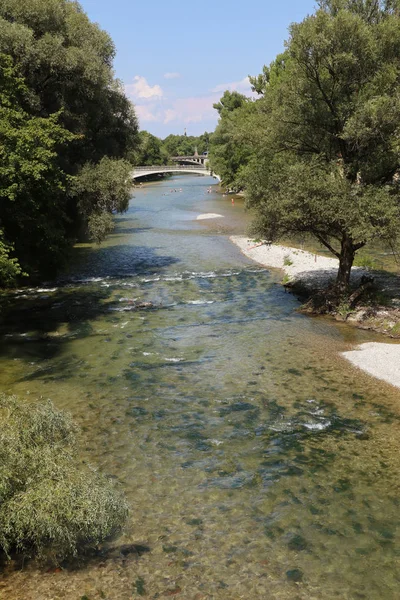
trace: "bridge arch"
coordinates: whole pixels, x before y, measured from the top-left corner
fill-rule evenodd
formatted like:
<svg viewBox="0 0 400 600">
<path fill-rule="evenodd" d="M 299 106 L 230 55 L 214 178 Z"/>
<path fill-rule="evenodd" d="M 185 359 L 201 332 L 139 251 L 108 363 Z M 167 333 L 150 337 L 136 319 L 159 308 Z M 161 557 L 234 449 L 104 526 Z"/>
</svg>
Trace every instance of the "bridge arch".
<svg viewBox="0 0 400 600">
<path fill-rule="evenodd" d="M 189 173 L 198 174 L 206 176 L 212 176 L 219 181 L 220 179 L 217 175 L 213 174 L 210 170 L 199 164 L 200 165 L 172 165 L 150 166 L 138 166 L 134 167 L 132 174 L 132 178 L 135 180 L 146 176 L 155 174 L 174 173 Z"/>
</svg>

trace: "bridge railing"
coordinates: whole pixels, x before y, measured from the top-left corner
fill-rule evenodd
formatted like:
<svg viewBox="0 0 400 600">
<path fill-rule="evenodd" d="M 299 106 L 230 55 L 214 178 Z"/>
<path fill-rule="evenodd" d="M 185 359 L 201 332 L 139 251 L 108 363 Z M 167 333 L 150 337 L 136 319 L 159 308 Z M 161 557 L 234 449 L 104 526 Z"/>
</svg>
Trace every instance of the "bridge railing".
<svg viewBox="0 0 400 600">
<path fill-rule="evenodd" d="M 174 156 L 169 158 L 173 161 L 191 161 L 199 163 L 203 163 L 207 161 L 208 161 L 208 156 L 200 155 L 198 156 Z"/>
<path fill-rule="evenodd" d="M 205 166 L 200 163 L 196 165 L 171 165 L 149 166 L 137 166 L 133 167 L 133 171 L 159 171 L 164 169 L 167 170 L 197 170 L 201 169 L 204 170 L 208 170 Z"/>
</svg>

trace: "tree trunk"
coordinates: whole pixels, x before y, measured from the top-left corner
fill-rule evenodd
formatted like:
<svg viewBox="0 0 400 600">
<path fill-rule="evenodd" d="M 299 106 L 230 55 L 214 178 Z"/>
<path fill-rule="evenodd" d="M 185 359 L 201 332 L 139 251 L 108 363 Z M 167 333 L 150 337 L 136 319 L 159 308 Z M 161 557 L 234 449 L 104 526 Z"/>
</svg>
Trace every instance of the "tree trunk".
<svg viewBox="0 0 400 600">
<path fill-rule="evenodd" d="M 336 287 L 340 295 L 348 293 L 350 282 L 350 275 L 356 251 L 352 240 L 347 234 L 343 234 L 341 245 L 341 250 L 339 260 L 339 268 L 336 283 Z"/>
</svg>

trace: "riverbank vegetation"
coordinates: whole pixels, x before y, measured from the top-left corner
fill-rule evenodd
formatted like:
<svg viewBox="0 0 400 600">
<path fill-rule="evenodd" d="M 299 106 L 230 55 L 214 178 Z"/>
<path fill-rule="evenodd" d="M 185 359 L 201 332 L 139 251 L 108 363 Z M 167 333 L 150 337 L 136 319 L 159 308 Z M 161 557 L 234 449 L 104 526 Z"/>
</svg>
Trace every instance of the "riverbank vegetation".
<svg viewBox="0 0 400 600">
<path fill-rule="evenodd" d="M 199 136 L 175 135 L 171 134 L 163 140 L 153 135 L 146 131 L 139 131 L 139 143 L 137 151 L 134 156 L 134 162 L 138 165 L 165 165 L 171 163 L 171 157 L 180 156 L 193 156 L 196 151 L 200 154 L 208 151 L 211 135 L 206 132 Z"/>
<path fill-rule="evenodd" d="M 230 102 L 233 93 L 225 93 L 218 126 L 211 142 L 211 167 L 222 175 L 223 184 L 246 190 L 247 203 L 256 213 L 252 234 L 268 241 L 296 234 L 310 234 L 340 260 L 334 291 L 339 303 L 349 291 L 351 269 L 358 251 L 376 239 L 393 248 L 397 248 L 400 225 L 400 191 L 399 136 L 400 98 L 398 93 L 400 78 L 400 5 L 397 1 L 361 0 L 321 0 L 315 14 L 291 26 L 285 51 L 257 77 L 251 78 L 253 89 L 260 96 L 254 101 L 242 97 L 239 102 Z"/>
<path fill-rule="evenodd" d="M 73 557 L 83 550 L 97 545 L 120 528 L 126 520 L 128 509 L 123 496 L 113 483 L 79 458 L 76 440 L 77 428 L 68 416 L 55 408 L 50 402 L 35 404 L 2 395 L 0 401 L 0 551 L 9 556 L 15 553 L 55 563 L 68 557 Z"/>
<path fill-rule="evenodd" d="M 113 213 L 127 210 L 132 184 L 130 174 L 133 164 L 156 165 L 167 164 L 172 156 L 202 153 L 208 150 L 209 134 L 200 136 L 170 135 L 164 141 L 145 131 L 139 132 L 134 108 L 113 72 L 114 45 L 108 34 L 90 21 L 78 3 L 70 0 L 4 0 L 0 8 L 0 287 L 10 286 L 27 274 L 35 280 L 53 276 L 67 262 L 72 245 L 78 240 L 90 239 L 100 243 L 113 228 Z"/>
<path fill-rule="evenodd" d="M 10 285 L 23 271 L 32 276 L 53 275 L 65 261 L 72 243 L 79 237 L 88 236 L 99 241 L 110 229 L 112 212 L 125 210 L 129 199 L 131 159 L 139 144 L 137 119 L 133 108 L 113 74 L 112 65 L 115 49 L 108 34 L 90 21 L 78 3 L 67 0 L 4 0 L 0 6 L 0 236 L 0 285 Z"/>
</svg>

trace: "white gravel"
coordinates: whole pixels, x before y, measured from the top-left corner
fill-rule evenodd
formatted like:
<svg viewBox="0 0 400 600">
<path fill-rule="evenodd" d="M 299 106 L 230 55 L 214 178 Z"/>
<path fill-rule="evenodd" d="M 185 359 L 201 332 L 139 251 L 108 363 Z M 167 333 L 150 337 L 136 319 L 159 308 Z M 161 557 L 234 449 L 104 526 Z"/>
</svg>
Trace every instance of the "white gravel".
<svg viewBox="0 0 400 600">
<path fill-rule="evenodd" d="M 230 236 L 231 241 L 239 247 L 244 255 L 266 267 L 278 268 L 283 270 L 291 280 L 302 281 L 302 283 L 311 287 L 318 285 L 323 285 L 335 278 L 338 267 L 338 260 L 334 258 L 323 257 L 309 252 L 289 247 L 277 245 L 268 245 L 257 243 L 243 236 Z M 354 350 L 342 353 L 343 356 L 359 368 L 375 377 L 400 388 L 400 344 L 371 343 L 364 343 Z M 352 268 L 359 276 L 364 272 L 362 269 Z"/>
<path fill-rule="evenodd" d="M 323 284 L 336 276 L 338 268 L 338 259 L 325 257 L 302 250 L 285 246 L 277 245 L 269 245 L 262 243 L 257 243 L 243 236 L 231 236 L 230 240 L 238 246 L 244 255 L 265 266 L 282 269 L 291 280 L 299 280 L 306 283 L 312 281 L 312 285 Z"/>
<path fill-rule="evenodd" d="M 341 354 L 353 364 L 371 375 L 395 386 L 400 388 L 400 344 L 394 344 L 376 343 L 372 342 L 362 344 L 354 350 L 344 352 Z"/>
<path fill-rule="evenodd" d="M 223 218 L 223 215 L 218 214 L 214 213 L 204 213 L 206 214 L 201 214 L 196 217 L 196 220 L 200 220 L 218 218 Z"/>
</svg>

